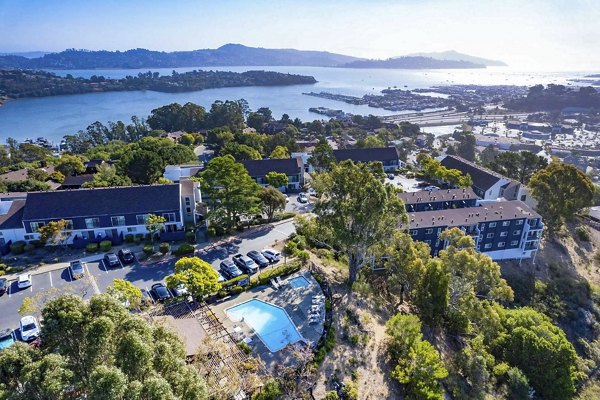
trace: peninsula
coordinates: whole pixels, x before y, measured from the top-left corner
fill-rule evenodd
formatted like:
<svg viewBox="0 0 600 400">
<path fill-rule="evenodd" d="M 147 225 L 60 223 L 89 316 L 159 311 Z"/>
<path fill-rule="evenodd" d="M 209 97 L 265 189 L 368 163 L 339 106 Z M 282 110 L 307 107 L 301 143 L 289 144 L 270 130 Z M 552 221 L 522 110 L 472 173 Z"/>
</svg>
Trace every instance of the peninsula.
<svg viewBox="0 0 600 400">
<path fill-rule="evenodd" d="M 149 90 L 161 92 L 188 92 L 214 88 L 253 86 L 283 86 L 303 84 L 313 84 L 317 82 L 315 78 L 311 76 L 289 74 L 267 71 L 249 71 L 241 73 L 222 71 L 212 71 L 196 70 L 184 73 L 178 73 L 173 71 L 172 75 L 161 76 L 158 72 L 152 72 L 140 73 L 136 76 L 128 76 L 122 79 L 111 79 L 94 75 L 90 79 L 76 78 L 70 75 L 62 77 L 50 72 L 25 70 L 0 70 L 0 105 L 3 99 L 77 94 L 96 92 Z"/>
</svg>

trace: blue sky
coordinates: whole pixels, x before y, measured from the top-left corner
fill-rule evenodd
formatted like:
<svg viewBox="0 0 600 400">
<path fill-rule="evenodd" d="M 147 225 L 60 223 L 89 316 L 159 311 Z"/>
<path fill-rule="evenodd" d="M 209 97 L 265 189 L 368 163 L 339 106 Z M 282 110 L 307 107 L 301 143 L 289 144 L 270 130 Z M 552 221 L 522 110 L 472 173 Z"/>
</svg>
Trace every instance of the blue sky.
<svg viewBox="0 0 600 400">
<path fill-rule="evenodd" d="M 479 56 L 504 60 L 516 68 L 553 70 L 569 69 L 586 70 L 600 69 L 600 0 L 594 0 L 362 0 L 323 0 L 317 1 L 287 0 L 214 0 L 207 1 L 99 0 L 76 1 L 68 0 L 0 0 L 0 52 L 33 51 L 59 51 L 69 48 L 124 50 L 137 47 L 168 51 L 218 47 L 226 43 L 241 43 L 250 46 L 323 50 L 370 58 L 384 58 L 422 51 L 439 51 L 451 49 Z"/>
</svg>

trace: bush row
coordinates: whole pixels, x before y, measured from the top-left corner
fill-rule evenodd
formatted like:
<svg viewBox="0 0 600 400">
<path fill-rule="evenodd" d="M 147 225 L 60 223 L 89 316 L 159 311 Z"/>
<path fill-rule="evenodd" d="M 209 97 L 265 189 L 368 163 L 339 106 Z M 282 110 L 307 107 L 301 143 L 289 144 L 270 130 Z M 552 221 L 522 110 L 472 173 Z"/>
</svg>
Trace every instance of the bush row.
<svg viewBox="0 0 600 400">
<path fill-rule="evenodd" d="M 281 265 L 272 269 L 263 272 L 258 275 L 258 281 L 257 281 L 260 285 L 269 283 L 270 279 L 277 277 L 291 274 L 300 270 L 302 266 L 300 262 L 291 262 L 286 265 Z"/>
</svg>

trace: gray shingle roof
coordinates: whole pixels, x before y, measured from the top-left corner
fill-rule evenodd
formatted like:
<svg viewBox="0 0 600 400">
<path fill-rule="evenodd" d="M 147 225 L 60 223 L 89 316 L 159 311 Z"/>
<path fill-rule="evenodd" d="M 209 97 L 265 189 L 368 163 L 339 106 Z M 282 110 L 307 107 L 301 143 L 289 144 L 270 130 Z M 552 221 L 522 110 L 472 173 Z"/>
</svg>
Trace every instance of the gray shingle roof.
<svg viewBox="0 0 600 400">
<path fill-rule="evenodd" d="M 161 185 L 118 187 L 69 190 L 50 192 L 34 192 L 28 193 L 23 220 L 35 220 L 69 218 L 89 216 L 112 215 L 137 214 L 176 210 L 180 209 L 179 184 L 174 184 Z"/>
<path fill-rule="evenodd" d="M 471 225 L 487 221 L 487 222 L 509 220 L 527 218 L 527 219 L 540 218 L 540 215 L 534 211 L 521 201 L 515 200 L 513 201 L 502 201 L 484 205 L 480 207 L 464 208 L 410 213 L 408 214 L 410 229 L 422 228 L 443 227 L 455 227 Z"/>
<path fill-rule="evenodd" d="M 473 186 L 474 186 L 484 191 L 486 191 L 500 180 L 503 179 L 508 179 L 500 174 L 475 164 L 458 156 L 448 155 L 441 161 L 441 165 L 447 168 L 460 170 L 464 174 L 469 174 L 473 182 Z"/>
<path fill-rule="evenodd" d="M 268 173 L 273 171 L 286 174 L 287 175 L 294 175 L 301 172 L 302 162 L 300 158 L 291 158 L 287 159 L 277 159 L 255 160 L 251 160 L 241 161 L 251 177 L 264 177 Z"/>
<path fill-rule="evenodd" d="M 25 200 L 14 200 L 5 214 L 0 214 L 0 230 L 11 229 L 16 229 L 23 228 L 22 219 L 23 214 L 24 210 Z"/>
<path fill-rule="evenodd" d="M 333 154 L 337 161 L 339 162 L 350 159 L 354 162 L 366 162 L 379 161 L 398 160 L 399 158 L 397 150 L 395 147 L 387 147 L 383 148 L 367 148 L 345 149 L 341 149 L 333 150 Z"/>
<path fill-rule="evenodd" d="M 462 188 L 460 189 L 445 189 L 433 191 L 427 191 L 405 192 L 399 194 L 399 197 L 403 200 L 404 204 L 431 203 L 434 202 L 453 201 L 472 199 L 479 199 L 479 197 L 475 194 L 471 188 Z"/>
</svg>

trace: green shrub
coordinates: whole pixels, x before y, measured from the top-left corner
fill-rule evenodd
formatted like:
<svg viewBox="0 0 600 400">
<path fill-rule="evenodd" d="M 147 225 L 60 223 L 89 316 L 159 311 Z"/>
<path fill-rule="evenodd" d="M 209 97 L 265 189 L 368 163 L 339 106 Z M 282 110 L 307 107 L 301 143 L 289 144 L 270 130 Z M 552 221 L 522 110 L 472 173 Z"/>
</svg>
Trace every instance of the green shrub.
<svg viewBox="0 0 600 400">
<path fill-rule="evenodd" d="M 299 259 L 302 264 L 302 265 L 306 265 L 310 259 L 310 254 L 308 251 L 304 250 L 300 251 L 297 251 L 294 255 Z"/>
<path fill-rule="evenodd" d="M 588 227 L 580 226 L 575 229 L 577 236 L 578 237 L 580 241 L 586 242 L 590 242 L 591 240 L 590 234 L 587 228 Z"/>
<path fill-rule="evenodd" d="M 21 254 L 24 252 L 24 248 L 26 244 L 24 241 L 17 241 L 10 245 L 10 249 L 13 254 L 18 255 L 16 254 Z"/>
<path fill-rule="evenodd" d="M 297 215 L 296 214 L 295 212 L 276 212 L 274 215 L 274 221 L 280 221 L 293 218 Z"/>
<path fill-rule="evenodd" d="M 241 341 L 237 343 L 238 347 L 246 354 L 250 354 L 252 352 L 252 348 L 246 343 L 242 341 Z"/>
<path fill-rule="evenodd" d="M 134 239 L 134 243 L 139 244 L 140 244 L 143 239 L 144 235 L 142 234 L 135 234 Z"/>
<path fill-rule="evenodd" d="M 37 248 L 40 248 L 44 246 L 44 243 L 39 240 L 34 240 L 29 243 L 33 245 Z"/>
<path fill-rule="evenodd" d="M 288 275 L 298 271 L 301 269 L 301 263 L 293 262 L 286 265 L 282 265 L 263 272 L 258 275 L 258 281 L 260 285 L 265 284 L 269 282 L 273 278 L 280 276 Z"/>
<path fill-rule="evenodd" d="M 352 381 L 346 381 L 344 382 L 344 386 L 342 389 L 342 393 L 344 398 L 348 400 L 357 400 L 358 398 L 358 387 L 356 383 Z"/>
<path fill-rule="evenodd" d="M 182 243 L 177 249 L 173 250 L 173 252 L 172 253 L 179 256 L 189 254 L 193 254 L 196 248 L 192 245 L 187 243 Z"/>
<path fill-rule="evenodd" d="M 207 229 L 207 234 L 209 237 L 213 237 L 216 236 L 216 228 L 213 226 L 209 226 Z"/>
<path fill-rule="evenodd" d="M 98 244 L 96 243 L 88 243 L 86 246 L 86 252 L 88 252 L 92 253 L 97 252 L 98 248 Z"/>
<path fill-rule="evenodd" d="M 330 352 L 335 346 L 335 332 L 334 327 L 330 326 L 326 334 L 325 340 L 318 347 L 314 358 L 314 362 L 318 364 L 322 363 L 322 362 L 329 351 Z"/>
<path fill-rule="evenodd" d="M 245 288 L 241 286 L 235 286 L 230 289 L 230 293 L 236 295 L 241 293 L 245 291 Z"/>
<path fill-rule="evenodd" d="M 134 235 L 130 234 L 126 234 L 124 238 L 124 241 L 127 243 L 133 243 L 134 241 Z"/>
<path fill-rule="evenodd" d="M 170 250 L 170 244 L 167 242 L 161 242 L 159 246 L 159 250 L 163 255 L 168 253 Z"/>
<path fill-rule="evenodd" d="M 228 292 L 225 290 L 222 289 L 218 291 L 217 294 L 218 297 L 222 298 L 226 296 L 227 296 Z"/>
<path fill-rule="evenodd" d="M 325 400 L 339 400 L 339 396 L 338 396 L 337 392 L 332 390 L 333 391 L 330 391 L 326 392 Z"/>
<path fill-rule="evenodd" d="M 143 246 L 143 252 L 147 255 L 152 255 L 154 252 L 154 246 L 151 244 L 147 244 Z"/>
<path fill-rule="evenodd" d="M 306 237 L 302 235 L 297 235 L 290 241 L 292 241 L 297 244 L 296 245 L 298 250 L 304 250 L 307 248 L 307 244 Z"/>
<path fill-rule="evenodd" d="M 25 248 L 23 248 L 26 253 L 32 252 L 36 248 L 35 245 L 31 244 L 28 244 L 23 247 Z"/>
<path fill-rule="evenodd" d="M 295 254 L 298 250 L 297 244 L 294 241 L 290 240 L 285 245 L 283 249 L 286 254 L 291 255 Z"/>
<path fill-rule="evenodd" d="M 104 240 L 99 243 L 99 248 L 101 252 L 107 252 L 111 249 L 112 245 L 112 242 L 109 240 Z"/>
<path fill-rule="evenodd" d="M 191 231 L 187 231 L 189 232 L 186 232 L 185 237 L 186 241 L 191 244 L 195 244 L 196 242 L 196 236 L 195 232 Z"/>
<path fill-rule="evenodd" d="M 278 398 L 282 393 L 278 382 L 272 378 L 267 381 L 263 387 L 260 392 L 253 395 L 252 400 L 274 400 Z"/>
</svg>

